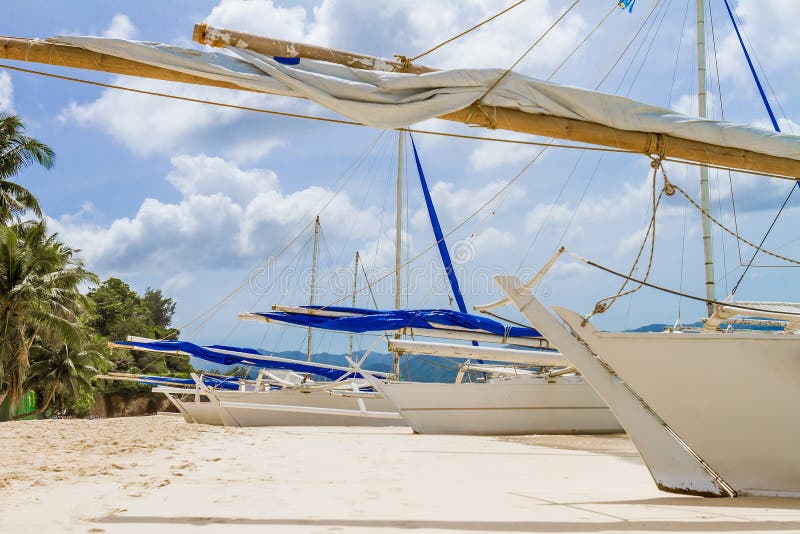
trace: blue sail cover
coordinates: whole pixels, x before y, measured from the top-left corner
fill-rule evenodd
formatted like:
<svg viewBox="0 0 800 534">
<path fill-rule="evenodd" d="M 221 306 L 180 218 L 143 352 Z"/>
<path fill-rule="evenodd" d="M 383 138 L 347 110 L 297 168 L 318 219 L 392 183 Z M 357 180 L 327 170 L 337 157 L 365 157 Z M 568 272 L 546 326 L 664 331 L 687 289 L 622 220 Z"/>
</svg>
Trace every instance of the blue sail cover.
<svg viewBox="0 0 800 534">
<path fill-rule="evenodd" d="M 481 333 L 488 333 L 500 336 L 527 338 L 542 338 L 541 334 L 533 328 L 506 326 L 499 322 L 485 317 L 444 309 L 400 310 L 373 310 L 358 308 L 336 307 L 324 307 L 325 311 L 351 313 L 356 315 L 334 317 L 297 312 L 255 312 L 255 314 L 273 321 L 314 328 L 354 333 L 398 330 L 405 328 L 432 329 L 445 329 L 449 327 Z M 323 309 L 321 306 L 301 306 L 306 309 Z"/>
<path fill-rule="evenodd" d="M 336 381 L 345 375 L 347 371 L 320 366 L 310 362 L 292 361 L 277 361 L 254 358 L 247 358 L 248 354 L 261 357 L 268 356 L 255 349 L 220 345 L 200 346 L 186 341 L 176 340 L 164 340 L 162 341 L 141 342 L 135 341 L 115 341 L 114 344 L 137 349 L 169 353 L 182 352 L 204 360 L 221 365 L 233 365 L 237 364 L 252 365 L 260 368 L 289 370 L 300 373 L 308 373 Z M 240 354 L 230 354 L 217 352 L 213 349 L 235 352 Z M 355 377 L 361 377 L 361 374 L 354 374 Z"/>
</svg>

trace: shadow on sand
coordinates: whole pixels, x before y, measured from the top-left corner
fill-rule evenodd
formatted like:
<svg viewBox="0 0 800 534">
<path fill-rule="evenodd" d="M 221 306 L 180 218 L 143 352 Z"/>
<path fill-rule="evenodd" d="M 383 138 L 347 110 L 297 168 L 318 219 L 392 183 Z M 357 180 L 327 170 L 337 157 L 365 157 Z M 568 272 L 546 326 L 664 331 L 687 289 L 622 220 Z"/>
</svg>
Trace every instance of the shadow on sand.
<svg viewBox="0 0 800 534">
<path fill-rule="evenodd" d="M 719 520 L 697 521 L 668 521 L 664 520 L 646 521 L 561 522 L 531 521 L 508 521 L 422 520 L 334 519 L 250 518 L 216 517 L 196 517 L 132 516 L 113 515 L 96 519 L 94 523 L 122 525 L 168 525 L 185 524 L 201 526 L 210 525 L 273 526 L 298 526 L 330 528 L 408 529 L 432 529 L 460 531 L 503 532 L 620 532 L 641 531 L 664 532 L 735 532 L 739 531 L 778 532 L 794 532 L 800 529 L 800 521 L 733 521 Z"/>
</svg>

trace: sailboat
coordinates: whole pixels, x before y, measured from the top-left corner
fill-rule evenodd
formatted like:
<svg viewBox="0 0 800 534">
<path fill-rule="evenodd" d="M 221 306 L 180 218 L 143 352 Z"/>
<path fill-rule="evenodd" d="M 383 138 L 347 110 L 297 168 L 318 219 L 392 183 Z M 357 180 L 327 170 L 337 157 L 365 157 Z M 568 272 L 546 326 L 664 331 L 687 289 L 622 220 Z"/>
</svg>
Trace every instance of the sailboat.
<svg viewBox="0 0 800 534">
<path fill-rule="evenodd" d="M 800 178 L 800 137 L 752 127 L 688 116 L 621 97 L 535 80 L 504 69 L 457 69 L 441 71 L 418 65 L 241 33 L 198 25 L 194 36 L 197 41 L 223 47 L 232 55 L 186 50 L 164 45 L 85 37 L 64 37 L 43 41 L 15 38 L 0 38 L 0 57 L 175 81 L 308 98 L 359 123 L 382 128 L 400 128 L 434 117 L 455 121 L 611 147 L 643 155 L 659 162 L 669 159 L 793 180 Z M 658 486 L 666 491 L 711 496 L 762 495 L 800 496 L 800 457 L 796 452 L 800 428 L 797 412 L 800 335 L 795 332 L 670 334 L 599 333 L 575 313 L 558 308 L 548 311 L 533 297 L 533 289 L 513 278 L 497 279 L 506 296 L 582 374 L 613 411 L 635 443 Z M 738 306 L 751 314 L 770 313 L 795 318 L 794 305 Z M 699 14 L 703 12 L 702 0 L 697 0 Z"/>
<path fill-rule="evenodd" d="M 622 432 L 622 427 L 594 390 L 559 353 L 546 349 L 548 342 L 535 330 L 508 326 L 468 314 L 466 306 L 431 196 L 413 136 L 409 136 L 422 191 L 443 266 L 459 311 L 433 310 L 376 311 L 332 307 L 276 308 L 274 312 L 242 314 L 243 319 L 261 320 L 349 332 L 378 331 L 394 331 L 394 339 L 389 340 L 388 348 L 395 356 L 395 370 L 402 354 L 415 354 L 463 360 L 454 383 L 430 383 L 399 380 L 399 372 L 395 372 L 394 379 L 372 380 L 374 387 L 388 398 L 415 432 L 425 434 L 511 435 L 538 434 L 593 434 Z M 441 336 L 448 330 L 471 342 L 472 346 L 438 342 L 428 343 L 399 339 L 403 334 Z M 527 346 L 528 350 L 479 346 L 475 336 L 484 335 L 482 341 Z M 400 272 L 400 243 L 398 230 L 395 276 Z M 475 371 L 481 379 L 477 382 L 464 382 L 464 377 Z M 399 172 L 397 214 L 402 213 Z M 536 369 L 521 369 L 508 364 L 521 362 Z M 395 307 L 399 309 L 400 299 L 398 290 L 395 294 Z M 402 133 L 397 147 L 402 153 Z M 530 345 L 538 345 L 541 350 L 531 350 Z M 486 365 L 483 360 L 498 362 Z M 401 287 L 398 276 L 395 287 Z M 398 170 L 403 158 L 398 157 Z M 398 229 L 402 222 L 398 216 Z"/>
<path fill-rule="evenodd" d="M 186 341 L 158 340 L 130 337 L 125 341 L 117 341 L 110 344 L 111 348 L 138 350 L 193 357 L 220 365 L 240 365 L 258 369 L 257 378 L 216 377 L 205 374 L 192 374 L 190 379 L 110 373 L 101 378 L 131 381 L 154 386 L 153 392 L 164 394 L 189 423 L 231 426 L 381 426 L 399 425 L 403 422 L 391 403 L 375 392 L 370 381 L 350 367 L 302 361 L 265 354 L 256 349 L 218 345 L 200 346 Z M 385 380 L 390 375 L 370 370 L 370 380 L 375 376 Z"/>
</svg>

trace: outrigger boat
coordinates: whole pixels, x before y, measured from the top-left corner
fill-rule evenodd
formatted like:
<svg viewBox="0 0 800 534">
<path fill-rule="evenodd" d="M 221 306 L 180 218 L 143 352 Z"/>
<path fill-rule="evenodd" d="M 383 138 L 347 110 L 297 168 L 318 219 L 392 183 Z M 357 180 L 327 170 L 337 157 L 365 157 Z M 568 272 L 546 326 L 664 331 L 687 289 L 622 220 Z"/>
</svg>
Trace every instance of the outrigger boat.
<svg viewBox="0 0 800 534">
<path fill-rule="evenodd" d="M 305 362 L 263 354 L 255 349 L 224 346 L 200 346 L 184 341 L 159 341 L 139 338 L 111 343 L 111 347 L 196 357 L 221 365 L 242 365 L 260 368 L 256 380 L 234 379 L 223 379 L 193 374 L 191 381 L 161 377 L 136 377 L 135 381 L 158 386 L 152 391 L 166 395 L 188 422 L 217 425 L 234 426 L 392 426 L 402 425 L 402 420 L 393 405 L 357 372 L 350 368 L 313 362 Z M 389 377 L 386 373 L 370 372 L 381 378 Z M 312 375 L 328 381 L 314 381 Z"/>
<path fill-rule="evenodd" d="M 611 147 L 653 158 L 657 165 L 667 159 L 758 174 L 795 181 L 800 177 L 800 137 L 754 127 L 694 117 L 617 96 L 540 81 L 502 69 L 458 69 L 439 71 L 404 59 L 392 60 L 219 29 L 201 24 L 195 28 L 195 41 L 224 48 L 229 54 L 216 54 L 161 45 L 101 38 L 65 37 L 44 41 L 14 38 L 0 38 L 0 57 L 166 80 L 307 98 L 361 124 L 382 128 L 400 128 L 435 117 L 453 121 Z M 758 495 L 800 496 L 800 457 L 795 449 L 800 440 L 800 417 L 796 409 L 800 396 L 800 335 L 793 330 L 781 333 L 708 332 L 697 334 L 669 334 L 599 333 L 577 314 L 555 307 L 553 316 L 534 297 L 531 289 L 513 278 L 499 278 L 498 282 L 508 298 L 578 369 L 610 407 L 634 441 L 658 486 L 666 491 L 715 496 Z M 746 309 L 749 315 L 779 314 L 793 325 L 796 305 L 759 304 L 752 307 L 705 298 L 714 309 Z M 708 190 L 702 191 L 704 233 L 709 234 Z M 703 36 L 704 0 L 697 0 L 698 35 Z M 705 55 L 698 52 L 700 80 L 705 85 Z"/>
</svg>

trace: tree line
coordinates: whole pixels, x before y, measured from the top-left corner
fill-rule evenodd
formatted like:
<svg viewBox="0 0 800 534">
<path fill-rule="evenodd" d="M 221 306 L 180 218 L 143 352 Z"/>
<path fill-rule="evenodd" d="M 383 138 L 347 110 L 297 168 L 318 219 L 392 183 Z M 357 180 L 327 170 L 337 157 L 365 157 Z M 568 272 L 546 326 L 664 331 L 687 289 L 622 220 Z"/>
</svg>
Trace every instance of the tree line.
<svg viewBox="0 0 800 534">
<path fill-rule="evenodd" d="M 159 339 L 175 336 L 179 333 L 170 327 L 176 303 L 157 289 L 148 288 L 141 296 L 122 280 L 113 277 L 103 282 L 86 268 L 78 250 L 63 242 L 56 233 L 49 232 L 37 198 L 16 180 L 21 171 L 35 164 L 50 170 L 56 161 L 53 148 L 25 134 L 24 122 L 16 115 L 0 114 L 0 404 L 18 419 L 48 413 L 84 415 L 89 412 L 98 393 L 124 392 L 141 394 L 149 389 L 132 384 L 95 380 L 95 375 L 109 371 L 184 376 L 193 370 L 185 357 L 108 349 L 108 342 L 134 335 Z M 16 413 L 24 395 L 31 391 L 36 393 L 37 406 L 28 412 Z"/>
</svg>

